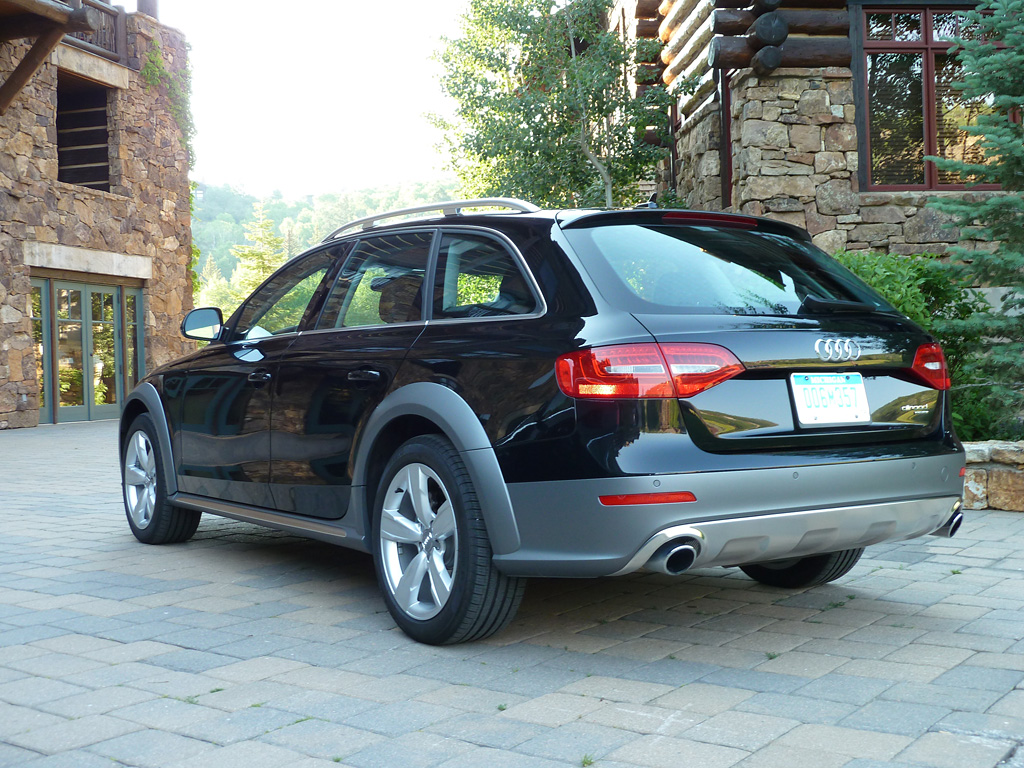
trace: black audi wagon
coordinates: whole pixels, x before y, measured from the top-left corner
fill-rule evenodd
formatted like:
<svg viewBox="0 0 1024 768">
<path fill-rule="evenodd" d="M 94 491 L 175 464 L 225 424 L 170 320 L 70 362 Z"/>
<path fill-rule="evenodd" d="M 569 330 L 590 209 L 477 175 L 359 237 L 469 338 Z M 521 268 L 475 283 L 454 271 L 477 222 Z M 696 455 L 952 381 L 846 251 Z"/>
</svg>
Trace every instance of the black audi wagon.
<svg viewBox="0 0 1024 768">
<path fill-rule="evenodd" d="M 354 221 L 276 271 L 225 321 L 218 309 L 195 309 L 183 320 L 182 333 L 209 345 L 150 374 L 126 400 L 119 438 L 128 524 L 140 542 L 185 542 L 207 512 L 371 552 L 384 599 L 397 624 L 419 642 L 448 643 L 484 638 L 506 626 L 521 599 L 525 577 L 597 577 L 648 569 L 677 575 L 693 567 L 737 566 L 759 583 L 794 588 L 831 581 L 849 572 L 867 545 L 930 534 L 953 535 L 959 526 L 964 454 L 951 426 L 948 371 L 940 345 L 812 243 L 807 232 L 779 221 L 731 214 L 673 210 L 542 210 L 521 201 L 500 198 L 429 205 Z"/>
</svg>

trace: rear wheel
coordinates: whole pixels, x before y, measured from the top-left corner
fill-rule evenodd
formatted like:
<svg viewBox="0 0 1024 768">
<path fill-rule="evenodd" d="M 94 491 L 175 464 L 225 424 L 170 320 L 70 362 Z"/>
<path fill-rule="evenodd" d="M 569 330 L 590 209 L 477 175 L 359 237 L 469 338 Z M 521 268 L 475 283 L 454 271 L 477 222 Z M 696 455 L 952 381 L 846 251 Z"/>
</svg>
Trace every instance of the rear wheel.
<svg viewBox="0 0 1024 768">
<path fill-rule="evenodd" d="M 395 452 L 384 471 L 375 502 L 373 528 L 375 567 L 386 605 L 398 626 L 416 641 L 431 644 L 446 644 L 482 639 L 499 631 L 513 618 L 523 594 L 524 580 L 502 574 L 492 564 L 492 552 L 480 505 L 467 470 L 457 450 L 447 439 L 432 434 L 410 439 Z"/>
<path fill-rule="evenodd" d="M 750 577 L 761 583 L 772 586 L 791 588 L 808 587 L 832 581 L 845 575 L 856 565 L 865 549 L 860 548 L 800 558 L 740 566 L 741 570 Z"/>
<path fill-rule="evenodd" d="M 139 541 L 150 544 L 176 543 L 188 540 L 196 532 L 202 513 L 175 507 L 168 501 L 161 453 L 155 425 L 149 414 L 141 414 L 131 423 L 122 453 L 122 474 L 123 496 L 128 522 L 133 533 Z"/>
</svg>

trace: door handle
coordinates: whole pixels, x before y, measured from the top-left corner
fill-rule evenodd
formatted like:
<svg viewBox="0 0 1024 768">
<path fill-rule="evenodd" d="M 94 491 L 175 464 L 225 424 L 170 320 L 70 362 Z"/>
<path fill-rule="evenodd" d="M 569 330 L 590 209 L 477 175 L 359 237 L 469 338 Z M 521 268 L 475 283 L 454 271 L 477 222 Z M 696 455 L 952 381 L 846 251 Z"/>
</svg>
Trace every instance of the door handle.
<svg viewBox="0 0 1024 768">
<path fill-rule="evenodd" d="M 379 371 L 373 370 L 361 369 L 350 371 L 347 375 L 347 380 L 355 382 L 376 382 L 380 380 L 382 375 Z"/>
<path fill-rule="evenodd" d="M 258 383 L 265 383 L 271 380 L 272 374 L 266 371 L 254 371 L 256 372 L 249 373 L 247 378 L 249 382 Z"/>
</svg>

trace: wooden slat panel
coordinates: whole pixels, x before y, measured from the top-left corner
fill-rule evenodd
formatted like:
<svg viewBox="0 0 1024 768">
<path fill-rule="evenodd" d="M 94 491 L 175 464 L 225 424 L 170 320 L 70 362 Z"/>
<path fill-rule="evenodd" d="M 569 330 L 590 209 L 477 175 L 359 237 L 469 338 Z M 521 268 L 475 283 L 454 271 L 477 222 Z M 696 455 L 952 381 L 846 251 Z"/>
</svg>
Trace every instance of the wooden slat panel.
<svg viewBox="0 0 1024 768">
<path fill-rule="evenodd" d="M 659 28 L 659 35 L 663 42 L 668 42 L 671 38 L 677 27 L 684 23 L 686 18 L 698 4 L 699 0 L 678 0 L 672 6 Z"/>
<path fill-rule="evenodd" d="M 696 31 L 708 18 L 711 14 L 713 9 L 713 0 L 700 0 L 687 20 L 687 23 L 677 27 L 672 36 L 661 52 L 661 60 L 668 65 L 676 57 Z"/>
</svg>

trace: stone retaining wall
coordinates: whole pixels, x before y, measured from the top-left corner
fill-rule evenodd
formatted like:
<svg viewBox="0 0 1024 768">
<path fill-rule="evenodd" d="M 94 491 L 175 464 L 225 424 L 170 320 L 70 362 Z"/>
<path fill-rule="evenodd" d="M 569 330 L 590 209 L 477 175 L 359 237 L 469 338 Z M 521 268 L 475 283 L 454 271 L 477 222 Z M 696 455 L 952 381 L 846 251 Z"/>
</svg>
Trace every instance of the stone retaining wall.
<svg viewBox="0 0 1024 768">
<path fill-rule="evenodd" d="M 965 479 L 964 502 L 966 509 L 979 509 L 988 508 L 1015 511 L 1024 511 L 1024 442 L 986 441 L 965 444 L 967 455 L 967 473 Z"/>
</svg>

